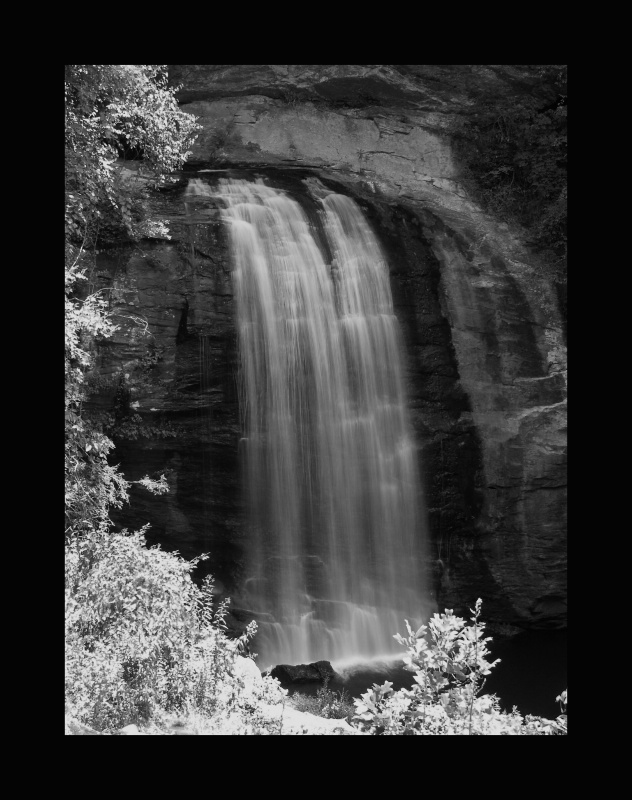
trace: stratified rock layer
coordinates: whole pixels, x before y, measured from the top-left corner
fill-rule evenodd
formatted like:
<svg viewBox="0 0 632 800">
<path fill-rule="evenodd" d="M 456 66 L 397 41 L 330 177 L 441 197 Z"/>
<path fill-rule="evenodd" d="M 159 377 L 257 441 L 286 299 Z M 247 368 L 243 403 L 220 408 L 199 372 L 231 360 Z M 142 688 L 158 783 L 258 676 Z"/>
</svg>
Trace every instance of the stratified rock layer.
<svg viewBox="0 0 632 800">
<path fill-rule="evenodd" d="M 170 224 L 171 241 L 148 241 L 99 256 L 100 282 L 113 288 L 112 309 L 121 328 L 102 352 L 100 407 L 115 413 L 136 438 L 117 441 L 116 456 L 129 480 L 166 470 L 171 492 L 158 498 L 134 489 L 131 504 L 117 520 L 131 528 L 152 522 L 149 538 L 188 557 L 210 551 L 209 569 L 217 578 L 218 591 L 232 592 L 241 578 L 246 519 L 240 485 L 239 444 L 241 433 L 237 387 L 238 360 L 230 266 L 225 235 L 214 207 L 184 201 L 187 176 L 212 180 L 216 170 L 265 179 L 294 193 L 308 208 L 310 195 L 332 190 L 353 195 L 372 224 L 388 256 L 394 305 L 404 334 L 408 394 L 419 445 L 433 556 L 428 571 L 438 606 L 465 610 L 481 595 L 487 618 L 532 627 L 564 627 L 566 616 L 565 346 L 555 293 L 514 231 L 483 213 L 462 188 L 448 136 L 452 121 L 480 99 L 534 88 L 532 73 L 513 67 L 388 66 L 181 65 L 171 68 L 174 83 L 183 83 L 183 108 L 199 116 L 204 128 L 180 184 L 161 193 L 153 213 Z M 244 625 L 248 617 L 236 609 L 234 625 Z"/>
</svg>

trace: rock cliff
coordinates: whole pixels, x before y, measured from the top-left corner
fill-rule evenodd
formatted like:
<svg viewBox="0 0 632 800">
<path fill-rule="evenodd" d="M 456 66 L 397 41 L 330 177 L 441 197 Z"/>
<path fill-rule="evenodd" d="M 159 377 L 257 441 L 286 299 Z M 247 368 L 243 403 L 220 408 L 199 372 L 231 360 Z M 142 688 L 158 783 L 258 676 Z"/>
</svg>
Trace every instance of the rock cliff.
<svg viewBox="0 0 632 800">
<path fill-rule="evenodd" d="M 117 440 L 116 457 L 129 480 L 166 470 L 172 492 L 158 499 L 137 491 L 117 522 L 131 527 L 152 522 L 149 539 L 189 557 L 208 550 L 220 592 L 238 585 L 242 561 L 245 515 L 239 477 L 240 424 L 236 377 L 238 361 L 230 268 L 225 235 L 213 204 L 184 197 L 188 177 L 212 180 L 217 170 L 264 178 L 293 192 L 306 204 L 319 187 L 352 195 L 369 218 L 388 256 L 395 309 L 404 332 L 408 390 L 420 451 L 434 558 L 428 568 L 438 606 L 465 610 L 481 595 L 487 618 L 528 627 L 564 627 L 566 618 L 565 342 L 555 293 L 515 230 L 483 213 L 464 189 L 449 137 L 453 121 L 482 99 L 533 90 L 535 78 L 528 68 L 483 66 L 353 65 L 174 65 L 169 69 L 184 108 L 198 116 L 204 128 L 179 183 L 159 193 L 152 214 L 168 222 L 172 239 L 147 241 L 101 253 L 95 282 L 112 287 L 112 310 L 121 328 L 102 351 L 97 407 L 115 415 L 126 436 Z"/>
</svg>

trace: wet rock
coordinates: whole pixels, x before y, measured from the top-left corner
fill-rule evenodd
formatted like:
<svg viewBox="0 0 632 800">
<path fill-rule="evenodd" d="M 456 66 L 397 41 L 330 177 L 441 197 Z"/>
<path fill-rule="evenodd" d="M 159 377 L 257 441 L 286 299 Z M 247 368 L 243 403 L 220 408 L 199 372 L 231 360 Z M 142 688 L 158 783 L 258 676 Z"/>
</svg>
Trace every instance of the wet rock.
<svg viewBox="0 0 632 800">
<path fill-rule="evenodd" d="M 318 682 L 323 683 L 332 679 L 336 674 L 330 662 L 324 660 L 308 664 L 290 665 L 281 664 L 274 667 L 267 673 L 272 677 L 278 679 L 282 686 L 286 686 L 298 683 Z"/>
</svg>

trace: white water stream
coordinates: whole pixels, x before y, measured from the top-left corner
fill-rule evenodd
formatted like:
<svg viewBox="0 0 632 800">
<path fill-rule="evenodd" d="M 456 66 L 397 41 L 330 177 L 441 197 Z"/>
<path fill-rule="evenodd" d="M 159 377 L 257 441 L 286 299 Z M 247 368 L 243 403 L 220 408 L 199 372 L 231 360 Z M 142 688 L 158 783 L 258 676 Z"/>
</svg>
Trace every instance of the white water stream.
<svg viewBox="0 0 632 800">
<path fill-rule="evenodd" d="M 425 524 L 415 442 L 408 417 L 402 375 L 399 327 L 393 312 L 387 264 L 372 230 L 353 199 L 333 193 L 319 201 L 321 225 L 332 256 L 325 255 L 299 202 L 260 181 L 220 179 L 215 189 L 199 180 L 191 181 L 190 192 L 222 198 L 225 207 L 221 213 L 229 228 L 241 365 L 242 459 L 250 515 L 247 578 L 234 604 L 256 612 L 260 630 L 254 645 L 260 665 L 370 659 L 402 652 L 392 634 L 404 631 L 404 617 L 417 624 L 427 608 L 423 576 Z"/>
</svg>

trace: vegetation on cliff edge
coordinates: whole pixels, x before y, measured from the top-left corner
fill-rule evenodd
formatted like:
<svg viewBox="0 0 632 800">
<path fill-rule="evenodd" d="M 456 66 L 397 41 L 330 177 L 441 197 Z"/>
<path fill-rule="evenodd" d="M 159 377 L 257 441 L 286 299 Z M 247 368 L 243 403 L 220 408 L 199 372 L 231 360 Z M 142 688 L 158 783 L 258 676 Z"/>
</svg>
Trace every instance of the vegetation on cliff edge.
<svg viewBox="0 0 632 800">
<path fill-rule="evenodd" d="M 95 342 L 111 335 L 115 329 L 108 316 L 107 298 L 101 293 L 86 293 L 87 273 L 102 242 L 113 231 L 123 231 L 131 240 L 154 234 L 156 226 L 141 213 L 148 193 L 163 183 L 184 162 L 198 126 L 193 116 L 179 111 L 173 89 L 167 89 L 165 67 L 158 65 L 65 65 L 65 388 L 66 536 L 109 527 L 109 508 L 118 507 L 127 500 L 127 481 L 107 460 L 114 446 L 101 425 L 91 422 L 83 410 L 88 391 L 87 379 L 93 366 Z M 130 180 L 120 161 L 121 154 L 139 160 L 141 180 Z M 144 486 L 159 492 L 166 491 L 165 482 L 144 480 Z"/>
</svg>

